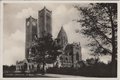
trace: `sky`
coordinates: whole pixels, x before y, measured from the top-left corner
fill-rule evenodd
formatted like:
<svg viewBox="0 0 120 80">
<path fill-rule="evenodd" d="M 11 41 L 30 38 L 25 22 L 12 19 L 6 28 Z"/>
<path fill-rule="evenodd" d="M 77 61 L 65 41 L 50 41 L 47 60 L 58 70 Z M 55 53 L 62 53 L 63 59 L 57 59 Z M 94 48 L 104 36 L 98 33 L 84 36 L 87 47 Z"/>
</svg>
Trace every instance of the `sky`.
<svg viewBox="0 0 120 80">
<path fill-rule="evenodd" d="M 68 42 L 71 43 L 76 42 L 80 42 L 82 49 L 81 48 L 82 52 L 81 50 L 82 55 L 82 59 L 84 60 L 91 57 L 89 53 L 90 52 L 88 47 L 85 45 L 89 43 L 89 41 L 88 39 L 84 37 L 85 36 L 79 33 L 76 33 L 76 30 L 80 30 L 81 29 L 81 25 L 74 20 L 76 20 L 82 17 L 78 14 L 80 13 L 72 6 L 77 4 L 72 3 L 6 3 L 4 4 L 3 13 L 4 13 L 3 20 L 3 64 L 6 65 L 6 64 L 8 65 L 15 64 L 17 60 L 18 61 L 25 59 L 25 20 L 30 16 L 31 16 L 37 19 L 38 17 L 38 11 L 45 7 L 44 6 L 51 11 L 52 11 L 52 30 L 53 38 L 56 38 L 59 31 L 62 26 L 65 30 L 67 34 L 68 38 Z M 105 63 L 111 59 L 111 57 L 109 56 L 103 56 L 105 57 L 101 57 L 101 61 L 104 61 Z M 81 4 L 80 3 L 76 5 L 80 5 L 82 7 L 88 6 L 88 4 L 87 3 Z"/>
</svg>

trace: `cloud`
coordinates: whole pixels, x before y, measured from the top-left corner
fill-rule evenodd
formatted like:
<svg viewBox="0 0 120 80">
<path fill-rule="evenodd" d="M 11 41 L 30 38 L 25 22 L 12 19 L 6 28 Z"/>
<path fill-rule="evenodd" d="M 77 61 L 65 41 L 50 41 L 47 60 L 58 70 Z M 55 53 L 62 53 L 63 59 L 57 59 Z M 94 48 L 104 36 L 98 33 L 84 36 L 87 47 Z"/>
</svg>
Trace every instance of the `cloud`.
<svg viewBox="0 0 120 80">
<path fill-rule="evenodd" d="M 55 8 L 57 9 L 53 10 L 53 16 L 52 14 L 53 18 L 53 36 L 56 37 L 57 37 L 57 35 L 62 25 L 64 27 L 66 25 L 70 23 L 68 22 L 72 22 L 72 20 L 76 19 L 77 14 L 77 10 L 74 9 L 76 8 L 71 7 L 73 8 L 66 8 L 68 7 L 63 4 L 62 4 L 59 6 Z M 73 27 L 74 27 L 74 26 L 73 25 Z"/>
<path fill-rule="evenodd" d="M 87 48 L 83 48 L 81 47 L 82 56 L 82 60 L 85 60 L 89 58 L 92 58 L 94 56 L 91 56 L 89 50 Z"/>
<path fill-rule="evenodd" d="M 3 60 L 4 64 L 9 64 L 7 65 L 15 64 L 17 60 L 23 60 L 25 57 L 25 26 L 24 22 L 25 24 L 25 19 L 29 17 L 30 16 L 36 17 L 37 16 L 37 12 L 35 11 L 31 8 L 24 8 L 26 9 L 21 9 L 21 11 L 19 11 L 15 14 L 17 15 L 9 16 L 10 21 L 9 19 L 9 24 L 11 21 L 12 25 L 10 27 L 9 25 L 9 30 L 8 30 L 8 25 L 7 25 L 4 36 L 4 46 L 3 51 L 4 49 Z M 9 32 L 10 29 L 11 32 L 8 34 L 7 35 L 7 31 Z M 13 19 L 14 21 L 14 22 L 10 20 Z"/>
<path fill-rule="evenodd" d="M 18 30 L 17 31 L 9 36 L 5 36 L 4 39 L 4 49 L 3 47 L 4 53 L 3 58 L 4 64 L 9 64 L 9 66 L 12 62 L 12 64 L 16 64 L 14 63 L 18 60 L 23 60 L 25 55 L 25 33 Z"/>
<path fill-rule="evenodd" d="M 28 8 L 26 9 L 22 9 L 22 11 L 18 12 L 16 16 L 16 18 L 20 19 L 23 18 L 29 18 L 27 17 L 32 16 L 36 17 L 36 13 L 32 8 Z"/>
<path fill-rule="evenodd" d="M 80 25 L 79 27 L 78 24 L 75 22 L 72 21 L 64 25 L 64 28 L 68 36 L 69 42 L 71 43 L 76 42 L 80 42 L 81 41 L 80 37 L 81 39 L 81 35 L 80 34 L 75 32 L 76 29 L 79 29 Z"/>
<path fill-rule="evenodd" d="M 15 46 L 10 48 L 6 50 L 5 50 L 3 58 L 3 63 L 5 64 L 12 65 L 10 64 L 15 64 L 17 60 L 18 61 L 25 59 L 24 58 L 24 47 L 17 47 Z"/>
<path fill-rule="evenodd" d="M 10 37 L 13 41 L 14 40 L 18 42 L 23 41 L 21 42 L 25 42 L 25 33 L 18 30 L 14 33 L 13 34 L 12 33 Z"/>
</svg>

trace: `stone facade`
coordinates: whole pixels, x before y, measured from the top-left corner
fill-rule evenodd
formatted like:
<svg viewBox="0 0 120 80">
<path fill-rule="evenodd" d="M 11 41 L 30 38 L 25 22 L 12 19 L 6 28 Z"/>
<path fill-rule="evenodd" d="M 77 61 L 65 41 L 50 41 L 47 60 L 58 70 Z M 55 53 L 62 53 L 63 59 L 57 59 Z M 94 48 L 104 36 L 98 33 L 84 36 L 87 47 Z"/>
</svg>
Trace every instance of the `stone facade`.
<svg viewBox="0 0 120 80">
<path fill-rule="evenodd" d="M 58 43 L 57 44 L 59 45 L 64 49 L 68 43 L 68 38 L 66 33 L 63 27 L 64 26 L 62 26 L 59 33 L 58 32 L 57 40 L 58 38 Z"/>
<path fill-rule="evenodd" d="M 29 72 L 36 71 L 38 69 L 42 69 L 42 65 L 41 63 L 37 64 L 34 60 L 33 62 L 33 55 L 32 57 L 33 52 L 31 50 L 31 46 L 34 45 L 34 41 L 35 42 L 37 38 L 41 38 L 46 35 L 49 34 L 53 35 L 52 34 L 52 12 L 47 9 L 44 7 L 43 9 L 38 12 L 38 20 L 30 16 L 30 17 L 26 19 L 26 40 L 25 51 L 25 55 L 26 59 L 22 61 L 16 62 L 16 71 L 22 71 L 24 67 L 25 69 L 25 71 Z M 56 44 L 57 44 L 61 46 L 62 55 L 61 53 L 58 57 L 57 55 L 57 59 L 54 63 L 48 64 L 46 64 L 46 68 L 53 67 L 79 67 L 79 64 L 78 63 L 82 60 L 81 49 L 80 43 L 75 43 L 69 44 L 68 42 L 68 38 L 66 33 L 63 27 L 64 26 L 62 26 L 59 33 L 58 34 L 57 38 L 56 39 L 58 40 Z"/>
<path fill-rule="evenodd" d="M 45 6 L 43 9 L 38 12 L 38 37 L 43 37 L 44 35 L 51 34 L 52 36 L 52 16 L 51 18 L 52 14 L 52 11 L 49 11 L 48 8 L 47 10 Z"/>
<path fill-rule="evenodd" d="M 30 17 L 26 19 L 26 40 L 25 44 L 26 42 L 25 47 L 25 55 L 26 53 L 25 57 L 28 58 L 30 57 L 29 52 L 30 54 L 30 49 L 31 47 L 33 42 L 37 36 L 37 19 L 34 18 L 30 16 Z"/>
<path fill-rule="evenodd" d="M 32 61 L 28 60 L 30 59 L 26 59 L 22 61 L 17 62 L 19 61 L 16 62 L 16 71 L 22 71 L 31 72 L 35 71 L 36 68 L 37 70 L 37 64 Z"/>
<path fill-rule="evenodd" d="M 75 67 L 73 68 L 79 67 L 79 64 L 77 64 L 81 61 L 82 61 L 81 49 L 80 42 L 79 44 L 77 43 L 74 43 L 66 45 L 65 49 L 64 49 L 62 54 L 60 55 L 59 55 L 58 59 L 59 57 L 58 62 L 58 66 L 61 67 Z"/>
<path fill-rule="evenodd" d="M 58 41 L 58 43 L 56 43 L 62 47 L 62 54 L 60 55 L 59 56 L 57 61 L 58 67 L 77 67 L 80 65 L 78 63 L 82 60 L 81 47 L 80 43 L 75 43 L 69 44 L 68 42 L 68 38 L 66 33 L 63 27 L 61 27 L 60 32 L 59 32 L 57 37 Z"/>
</svg>

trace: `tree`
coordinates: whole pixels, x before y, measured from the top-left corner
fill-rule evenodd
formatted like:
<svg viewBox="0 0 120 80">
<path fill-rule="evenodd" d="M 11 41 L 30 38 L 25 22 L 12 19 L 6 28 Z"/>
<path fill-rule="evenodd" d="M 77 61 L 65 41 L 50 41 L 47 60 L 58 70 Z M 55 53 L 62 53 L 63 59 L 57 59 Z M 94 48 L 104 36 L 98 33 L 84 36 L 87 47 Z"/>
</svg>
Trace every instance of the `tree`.
<svg viewBox="0 0 120 80">
<path fill-rule="evenodd" d="M 89 58 L 91 59 L 86 59 L 87 64 L 89 65 L 93 65 L 97 64 L 99 59 Z"/>
<path fill-rule="evenodd" d="M 117 3 L 96 3 L 94 4 L 89 4 L 89 6 L 87 7 L 83 7 L 75 6 L 80 13 L 81 16 L 82 14 L 82 18 L 77 21 L 78 22 L 81 24 L 82 30 L 81 28 L 81 33 L 82 33 L 87 36 L 87 37 L 91 39 L 91 42 L 87 45 L 92 48 L 91 49 L 91 50 L 93 53 L 103 55 L 101 54 L 108 55 L 106 54 L 112 55 L 112 59 L 111 61 L 112 67 L 111 67 L 113 72 L 111 73 L 116 74 L 116 69 L 115 71 L 116 67 L 117 53 Z"/>
<path fill-rule="evenodd" d="M 45 73 L 45 67 L 46 63 L 51 62 L 53 63 L 56 59 L 59 54 L 61 54 L 61 52 L 59 52 L 60 46 L 56 44 L 56 40 L 53 40 L 51 35 L 49 34 L 46 35 L 41 38 L 37 38 L 37 40 L 36 40 L 34 45 L 32 47 L 32 53 L 34 53 L 33 57 L 34 55 L 34 59 L 38 64 L 41 63 L 43 64 L 42 74 L 44 75 Z"/>
</svg>

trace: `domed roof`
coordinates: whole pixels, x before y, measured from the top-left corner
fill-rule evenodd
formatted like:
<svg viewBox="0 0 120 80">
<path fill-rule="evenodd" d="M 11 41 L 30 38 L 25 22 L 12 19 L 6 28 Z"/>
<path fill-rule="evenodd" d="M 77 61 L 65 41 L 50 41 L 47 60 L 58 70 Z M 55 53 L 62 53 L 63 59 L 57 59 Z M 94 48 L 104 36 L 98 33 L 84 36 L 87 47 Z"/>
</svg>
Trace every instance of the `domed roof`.
<svg viewBox="0 0 120 80">
<path fill-rule="evenodd" d="M 68 38 L 66 33 L 63 27 L 64 26 L 62 26 L 59 33 L 58 34 L 57 39 L 61 40 L 60 41 L 60 43 L 62 46 L 66 46 L 64 45 L 68 44 Z"/>
<path fill-rule="evenodd" d="M 58 34 L 57 38 L 62 37 L 63 37 L 63 36 L 67 38 L 67 35 L 63 27 L 64 26 L 62 26 Z"/>
</svg>

